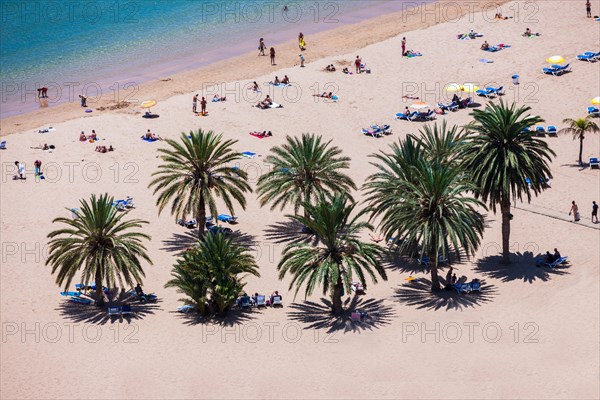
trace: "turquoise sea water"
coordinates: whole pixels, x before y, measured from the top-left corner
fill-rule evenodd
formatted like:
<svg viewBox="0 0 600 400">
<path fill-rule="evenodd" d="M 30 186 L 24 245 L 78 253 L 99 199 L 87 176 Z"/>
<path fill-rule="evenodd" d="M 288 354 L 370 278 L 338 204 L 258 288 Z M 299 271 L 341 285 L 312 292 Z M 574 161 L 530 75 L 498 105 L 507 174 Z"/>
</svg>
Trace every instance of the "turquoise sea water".
<svg viewBox="0 0 600 400">
<path fill-rule="evenodd" d="M 160 78 L 172 73 L 204 65 L 256 49 L 259 37 L 264 37 L 268 46 L 292 39 L 302 30 L 306 35 L 399 9 L 402 1 L 388 0 L 316 1 L 312 0 L 280 1 L 258 0 L 246 1 L 182 0 L 75 0 L 61 1 L 41 0 L 15 1 L 1 0 L 0 67 L 2 93 L 0 117 L 31 111 L 39 106 L 35 103 L 35 88 L 48 85 L 50 100 L 73 101 L 85 86 L 88 92 L 111 86 Z M 56 94 L 61 91 L 60 100 Z"/>
</svg>

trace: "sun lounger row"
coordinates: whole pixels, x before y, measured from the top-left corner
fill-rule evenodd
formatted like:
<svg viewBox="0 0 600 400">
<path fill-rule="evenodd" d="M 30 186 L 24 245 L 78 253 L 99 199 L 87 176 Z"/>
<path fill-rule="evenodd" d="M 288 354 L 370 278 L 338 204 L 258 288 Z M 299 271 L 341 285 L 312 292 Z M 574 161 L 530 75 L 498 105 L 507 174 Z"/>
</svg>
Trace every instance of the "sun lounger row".
<svg viewBox="0 0 600 400">
<path fill-rule="evenodd" d="M 488 98 L 491 98 L 502 95 L 504 94 L 504 90 L 503 86 L 501 86 L 497 88 L 493 87 L 486 87 L 485 89 L 477 90 L 476 93 L 477 95 Z"/>
<path fill-rule="evenodd" d="M 123 316 L 127 315 L 131 315 L 134 313 L 133 312 L 130 305 L 122 305 L 124 306 L 120 306 L 108 307 L 108 316 L 112 318 L 113 317 Z"/>
<path fill-rule="evenodd" d="M 577 56 L 577 60 L 590 62 L 594 62 L 600 59 L 600 52 L 585 52 L 585 53 L 578 55 Z"/>
<path fill-rule="evenodd" d="M 453 287 L 456 291 L 458 293 L 464 293 L 481 292 L 481 283 L 478 281 L 474 281 L 467 283 L 458 283 L 453 285 Z"/>
<path fill-rule="evenodd" d="M 533 129 L 525 129 L 524 132 L 533 132 L 538 136 L 544 136 L 547 134 L 550 136 L 556 137 L 558 131 L 556 127 L 551 125 L 546 128 L 543 126 L 537 126 Z"/>
<path fill-rule="evenodd" d="M 432 109 L 430 111 L 426 113 L 422 113 L 417 111 L 415 111 L 408 115 L 401 113 L 397 113 L 395 117 L 396 120 L 419 121 L 429 121 L 435 119 L 435 113 Z"/>
<path fill-rule="evenodd" d="M 378 138 L 383 136 L 384 135 L 388 135 L 392 133 L 391 126 L 387 124 L 382 125 L 380 126 L 376 124 L 372 124 L 369 129 L 362 129 L 362 133 L 366 136 L 369 136 Z"/>
<path fill-rule="evenodd" d="M 563 65 L 559 65 L 555 64 L 548 68 L 543 68 L 542 71 L 545 74 L 549 74 L 555 76 L 559 76 L 563 74 L 571 71 L 570 64 Z"/>
<path fill-rule="evenodd" d="M 445 111 L 457 111 L 458 109 L 462 109 L 467 108 L 474 103 L 473 99 L 471 97 L 465 98 L 467 99 L 456 101 L 452 101 L 451 103 L 447 104 L 439 103 L 437 104 L 440 110 Z M 502 89 L 502 86 L 501 88 L 498 89 Z"/>
<path fill-rule="evenodd" d="M 282 296 L 277 294 L 273 294 L 268 298 L 264 295 L 256 295 L 251 297 L 247 295 L 240 297 L 237 301 L 238 307 L 242 309 L 254 307 L 265 307 L 269 306 L 274 307 L 283 307 Z"/>
<path fill-rule="evenodd" d="M 134 207 L 133 198 L 128 196 L 126 199 L 117 200 L 113 201 L 113 206 L 118 209 L 116 210 L 122 211 L 126 209 Z"/>
<path fill-rule="evenodd" d="M 551 262 L 549 262 L 540 258 L 536 259 L 536 265 L 539 266 L 546 266 L 550 268 L 555 268 L 566 263 L 569 257 L 565 256 L 564 257 L 560 257 L 555 260 Z"/>
<path fill-rule="evenodd" d="M 542 186 L 546 188 L 550 188 L 551 186 L 551 180 L 548 178 L 539 178 L 539 180 L 542 184 Z M 532 183 L 531 179 L 526 177 L 525 180 L 525 181 L 530 188 Z"/>
</svg>

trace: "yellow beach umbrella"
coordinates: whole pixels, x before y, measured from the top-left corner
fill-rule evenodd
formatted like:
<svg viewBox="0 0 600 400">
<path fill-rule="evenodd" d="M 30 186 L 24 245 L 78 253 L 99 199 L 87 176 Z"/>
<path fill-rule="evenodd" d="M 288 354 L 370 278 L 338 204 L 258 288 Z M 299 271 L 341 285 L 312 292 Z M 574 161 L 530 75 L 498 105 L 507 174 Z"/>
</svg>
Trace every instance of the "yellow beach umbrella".
<svg viewBox="0 0 600 400">
<path fill-rule="evenodd" d="M 449 92 L 458 92 L 462 90 L 462 86 L 457 83 L 451 83 L 445 86 L 445 90 Z"/>
<path fill-rule="evenodd" d="M 465 92 L 474 92 L 480 89 L 479 88 L 477 85 L 476 85 L 472 83 L 466 83 L 462 86 L 462 90 Z"/>
<path fill-rule="evenodd" d="M 565 61 L 565 59 L 561 56 L 556 55 L 549 57 L 546 61 L 549 63 L 561 63 Z"/>
<path fill-rule="evenodd" d="M 599 105 L 600 103 L 600 96 L 598 97 L 596 97 L 591 100 L 591 103 L 595 105 Z"/>
<path fill-rule="evenodd" d="M 141 105 L 142 108 L 150 108 L 156 105 L 158 103 L 154 100 L 149 100 L 142 102 Z"/>
</svg>

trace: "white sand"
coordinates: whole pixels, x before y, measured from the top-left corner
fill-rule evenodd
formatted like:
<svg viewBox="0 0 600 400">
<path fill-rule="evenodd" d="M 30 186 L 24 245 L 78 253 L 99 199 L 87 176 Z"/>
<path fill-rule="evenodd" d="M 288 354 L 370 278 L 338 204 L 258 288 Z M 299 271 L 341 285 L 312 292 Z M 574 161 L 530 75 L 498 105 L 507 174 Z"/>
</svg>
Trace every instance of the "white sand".
<svg viewBox="0 0 600 400">
<path fill-rule="evenodd" d="M 556 273 L 535 267 L 530 260 L 509 267 L 487 266 L 477 272 L 477 263 L 487 255 L 496 255 L 501 239 L 499 215 L 491 215 L 477 258 L 459 266 L 460 274 L 484 279 L 488 289 L 480 295 L 453 297 L 457 303 L 430 303 L 425 291 L 416 305 L 406 303 L 405 280 L 416 267 L 401 264 L 388 270 L 389 281 L 369 286 L 365 301 L 380 301 L 381 316 L 372 327 L 348 326 L 327 337 L 328 316 L 304 308 L 301 294 L 292 307 L 293 293 L 286 290 L 290 279 L 280 282 L 275 271 L 283 246 L 268 235 L 269 227 L 284 220 L 283 213 L 259 207 L 255 194 L 248 196 L 248 210 L 235 210 L 241 222 L 236 228 L 257 242 L 261 279 L 250 278 L 246 289 L 266 293 L 280 289 L 286 307 L 248 313 L 234 326 L 194 325 L 174 313 L 181 297 L 172 289 L 163 289 L 177 253 L 168 247 L 188 233 L 165 212 L 158 218 L 155 200 L 147 185 L 159 162 L 156 151 L 163 143 L 148 144 L 138 139 L 147 128 L 169 139 L 191 129 L 212 129 L 239 141 L 236 148 L 266 156 L 271 146 L 283 143 L 285 136 L 314 131 L 330 139 L 352 158 L 352 175 L 359 186 L 373 170 L 367 156 L 423 126 L 420 122 L 392 122 L 392 116 L 413 102 L 401 100 L 409 81 L 426 90 L 415 94 L 433 105 L 446 82 L 496 83 L 507 88 L 506 100 L 528 104 L 551 125 L 561 126 L 562 118 L 584 116 L 590 99 L 600 94 L 599 66 L 574 60 L 578 53 L 598 50 L 598 23 L 583 17 L 583 5 L 536 2 L 538 23 L 513 20 L 488 22 L 480 15 L 407 33 L 408 48 L 424 52 L 424 57 L 402 60 L 398 36 L 353 53 L 255 77 L 261 83 L 286 74 L 303 89 L 297 102 L 283 97 L 280 87 L 273 90 L 283 109 L 260 111 L 244 100 L 245 90 L 228 96 L 226 104 L 209 104 L 209 118 L 192 116 L 190 94 L 173 97 L 154 108 L 161 118 L 146 120 L 135 114 L 92 115 L 62 123 L 46 122 L 57 130 L 49 135 L 29 132 L 7 136 L 9 149 L 2 151 L 1 230 L 2 237 L 1 302 L 3 333 L 1 358 L 1 398 L 487 398 L 599 398 L 599 231 L 566 221 L 571 199 L 578 202 L 583 218 L 589 220 L 592 200 L 600 200 L 598 171 L 575 167 L 579 144 L 570 137 L 546 138 L 558 155 L 552 165 L 553 187 L 531 203 L 533 208 L 564 213 L 564 221 L 515 209 L 511 239 L 514 251 L 539 253 L 556 247 L 571 259 L 571 267 Z M 136 207 L 129 216 L 151 221 L 149 253 L 155 265 L 146 268 L 145 290 L 157 292 L 162 301 L 133 324 L 95 321 L 89 314 L 64 315 L 63 301 L 43 257 L 46 234 L 57 227 L 50 222 L 91 194 L 105 192 L 117 197 L 134 196 Z M 353 59 L 358 53 L 374 71 L 372 75 L 350 76 L 321 72 L 328 63 Z M 29 170 L 37 158 L 43 160 L 47 179 L 37 183 L 31 174 L 25 183 L 10 180 L 14 160 L 26 161 Z M 559 53 L 571 63 L 574 71 L 561 77 L 543 76 L 540 71 L 548 57 Z M 77 142 L 79 132 L 94 129 L 117 151 L 105 154 L 94 153 L 95 144 Z M 360 135 L 360 129 L 374 122 L 392 124 L 394 135 L 377 140 Z M 599 135 L 585 137 L 584 158 L 600 155 Z M 314 100 L 312 93 L 333 90 L 342 98 L 337 105 Z M 484 39 L 513 47 L 490 55 L 478 49 Z M 268 167 L 259 158 L 241 163 L 254 178 Z M 437 118 L 461 126 L 470 120 L 467 110 Z M 455 40 L 455 35 L 473 28 L 486 36 L 474 41 Z M 252 130 L 272 130 L 275 137 L 261 140 L 247 134 Z M 58 147 L 52 154 L 28 148 L 44 142 Z M 544 35 L 529 40 L 520 36 L 527 26 Z M 512 7 L 521 7 L 521 19 L 526 13 L 521 2 L 503 5 L 505 16 Z M 514 88 L 509 79 L 515 72 L 521 76 L 521 85 Z M 312 329 L 312 317 L 326 325 L 321 329 Z M 424 327 L 434 332 L 437 323 L 439 335 L 421 335 Z M 321 304 L 319 292 L 307 300 Z M 480 58 L 494 59 L 494 64 L 482 64 Z M 71 180 L 67 163 L 75 162 Z M 95 167 L 103 173 L 95 183 Z M 463 335 L 454 341 L 457 326 Z M 54 340 L 57 327 L 63 336 Z M 22 337 L 24 327 L 33 332 Z M 94 343 L 95 331 L 103 335 Z M 496 342 L 496 328 L 502 331 Z"/>
</svg>

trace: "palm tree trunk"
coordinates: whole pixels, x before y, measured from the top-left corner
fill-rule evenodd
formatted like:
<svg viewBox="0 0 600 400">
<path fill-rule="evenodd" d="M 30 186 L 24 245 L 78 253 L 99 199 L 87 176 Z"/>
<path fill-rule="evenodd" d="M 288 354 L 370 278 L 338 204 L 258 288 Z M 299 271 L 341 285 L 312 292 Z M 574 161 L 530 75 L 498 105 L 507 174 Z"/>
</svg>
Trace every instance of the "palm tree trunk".
<svg viewBox="0 0 600 400">
<path fill-rule="evenodd" d="M 510 224 L 511 218 L 510 207 L 511 205 L 510 200 L 507 196 L 503 196 L 501 202 L 502 226 L 502 264 L 510 264 Z"/>
<path fill-rule="evenodd" d="M 429 256 L 430 263 L 431 283 L 431 291 L 434 292 L 441 290 L 440 281 L 439 283 L 438 266 L 438 260 L 437 255 L 433 254 Z"/>
<path fill-rule="evenodd" d="M 103 292 L 102 277 L 101 268 L 98 267 L 96 271 L 95 277 L 96 293 L 96 305 L 100 307 L 104 306 L 104 299 Z"/>
<path fill-rule="evenodd" d="M 582 157 L 583 147 L 583 143 L 584 137 L 582 136 L 580 136 L 579 141 L 580 141 L 579 154 L 579 166 L 581 167 L 583 166 Z"/>
<path fill-rule="evenodd" d="M 202 240 L 204 236 L 206 224 L 206 213 L 205 200 L 203 194 L 200 194 L 200 196 L 198 204 L 197 214 L 196 218 L 198 222 L 198 236 L 199 240 Z"/>
<path fill-rule="evenodd" d="M 332 296 L 332 310 L 334 314 L 339 314 L 343 311 L 342 306 L 342 296 L 343 282 L 341 276 L 340 276 L 334 288 Z"/>
</svg>

